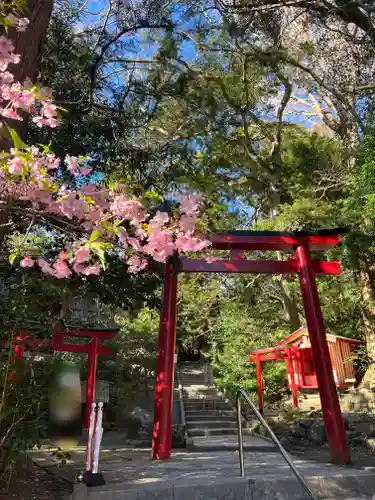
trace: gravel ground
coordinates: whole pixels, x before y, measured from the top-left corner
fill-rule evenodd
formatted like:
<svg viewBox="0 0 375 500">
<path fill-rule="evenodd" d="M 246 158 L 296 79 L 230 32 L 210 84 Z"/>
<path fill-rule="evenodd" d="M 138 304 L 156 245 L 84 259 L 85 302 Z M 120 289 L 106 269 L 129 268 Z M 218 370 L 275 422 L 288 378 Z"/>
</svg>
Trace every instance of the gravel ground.
<svg viewBox="0 0 375 500">
<path fill-rule="evenodd" d="M 65 496 L 69 495 L 72 491 L 72 485 L 65 480 L 34 465 L 30 461 L 12 478 L 8 490 L 3 484 L 0 490 L 0 500 L 60 500 Z"/>
</svg>

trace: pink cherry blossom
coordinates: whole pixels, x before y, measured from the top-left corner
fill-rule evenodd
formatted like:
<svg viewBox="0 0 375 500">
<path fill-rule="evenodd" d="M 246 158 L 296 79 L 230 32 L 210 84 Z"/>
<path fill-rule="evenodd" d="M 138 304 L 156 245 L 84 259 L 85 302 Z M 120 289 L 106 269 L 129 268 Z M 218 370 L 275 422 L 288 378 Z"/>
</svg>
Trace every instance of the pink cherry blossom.
<svg viewBox="0 0 375 500">
<path fill-rule="evenodd" d="M 58 121 L 54 118 L 46 118 L 39 116 L 33 117 L 33 122 L 40 128 L 44 126 L 48 126 L 51 128 L 56 128 L 58 125 Z"/>
<path fill-rule="evenodd" d="M 101 269 L 102 269 L 100 263 L 99 265 L 98 263 L 93 265 L 85 267 L 81 273 L 87 276 L 92 275 L 96 275 L 100 273 Z"/>
<path fill-rule="evenodd" d="M 78 169 L 78 165 L 79 159 L 76 157 L 68 155 L 66 155 L 65 159 L 65 163 L 67 166 L 68 170 L 74 174 Z"/>
<path fill-rule="evenodd" d="M 147 244 L 144 250 L 153 257 L 154 260 L 161 262 L 165 262 L 169 256 L 173 255 L 176 248 L 174 243 L 172 234 L 169 232 L 156 230 L 151 233 Z"/>
<path fill-rule="evenodd" d="M 149 229 L 151 230 L 156 229 L 160 229 L 169 222 L 169 215 L 165 212 L 163 212 L 157 211 L 156 215 L 150 220 L 149 225 Z"/>
<path fill-rule="evenodd" d="M 79 249 L 78 249 L 74 256 L 75 261 L 77 264 L 81 264 L 85 262 L 89 259 L 90 253 L 88 249 L 83 247 Z"/>
<path fill-rule="evenodd" d="M 143 259 L 137 255 L 134 255 L 127 260 L 127 263 L 129 272 L 133 274 L 138 272 L 146 268 L 148 263 L 146 259 Z"/>
<path fill-rule="evenodd" d="M 181 231 L 184 232 L 192 232 L 195 230 L 196 224 L 196 215 L 189 215 L 183 214 L 180 218 L 179 226 Z"/>
<path fill-rule="evenodd" d="M 88 167 L 84 168 L 81 168 L 79 172 L 79 175 L 85 176 L 91 173 L 92 171 L 92 169 Z"/>
<path fill-rule="evenodd" d="M 127 241 L 130 246 L 135 250 L 137 251 L 141 251 L 142 247 L 141 242 L 136 238 L 132 237 L 128 237 Z"/>
<path fill-rule="evenodd" d="M 63 250 L 59 253 L 58 258 L 59 260 L 64 261 L 68 259 L 68 252 L 64 250 Z"/>
<path fill-rule="evenodd" d="M 0 169 L 1 193 L 1 200 L 7 202 L 20 200 L 27 201 L 29 206 L 41 215 L 50 214 L 64 222 L 64 218 L 73 219 L 73 224 L 79 227 L 82 237 L 78 243 L 73 237 L 66 242 L 68 250 L 62 250 L 54 262 L 38 259 L 38 265 L 42 272 L 60 279 L 69 277 L 73 272 L 86 276 L 99 273 L 102 266 L 98 263 L 87 265 L 91 256 L 89 248 L 85 247 L 85 232 L 87 240 L 95 229 L 103 238 L 103 242 L 114 243 L 119 241 L 126 250 L 126 260 L 130 272 L 138 272 L 148 266 L 145 256 L 150 255 L 157 261 L 164 262 L 177 250 L 184 252 L 194 252 L 206 248 L 210 243 L 195 235 L 195 226 L 198 215 L 199 196 L 190 196 L 181 200 L 179 221 L 160 211 L 147 223 L 148 215 L 140 200 L 130 197 L 126 186 L 119 185 L 111 190 L 95 185 L 85 185 L 80 189 L 71 189 L 63 183 L 58 174 L 61 163 L 60 159 L 53 154 L 33 146 L 20 145 L 20 150 L 10 149 L 5 168 Z M 58 126 L 57 109 L 52 100 L 52 89 L 44 87 L 38 89 L 28 78 L 23 84 L 16 81 L 11 71 L 6 71 L 9 65 L 18 63 L 20 58 L 14 51 L 14 44 L 4 37 L 0 38 L 0 128 L 9 120 L 22 120 L 19 110 L 29 114 L 38 127 L 54 127 Z M 85 176 L 92 172 L 86 161 L 67 154 L 64 161 L 69 171 L 75 176 Z M 27 21 L 14 16 L 13 23 L 21 30 L 26 27 Z M 21 267 L 31 267 L 33 260 L 28 255 L 21 260 Z M 70 248 L 77 249 L 68 263 Z M 117 227 L 122 222 L 126 223 L 125 227 Z M 10 176 L 19 176 L 16 180 Z"/>
<path fill-rule="evenodd" d="M 183 198 L 180 202 L 179 210 L 181 214 L 185 214 L 189 215 L 196 214 L 198 210 L 199 206 L 200 201 L 201 203 L 201 196 L 195 195 L 194 196 L 190 196 Z"/>
<path fill-rule="evenodd" d="M 52 275 L 52 276 L 54 275 L 54 271 L 52 267 L 47 261 L 43 259 L 39 259 L 38 262 L 38 264 L 44 274 Z"/>
<path fill-rule="evenodd" d="M 21 158 L 17 156 L 16 156 L 7 162 L 9 172 L 10 174 L 19 176 L 22 175 L 23 171 L 23 163 Z"/>
<path fill-rule="evenodd" d="M 119 227 L 117 232 L 117 236 L 121 243 L 124 247 L 127 247 L 129 243 L 129 236 L 127 232 L 123 227 Z"/>
<path fill-rule="evenodd" d="M 6 118 L 8 118 L 14 120 L 23 121 L 23 119 L 14 109 L 10 108 L 5 108 L 7 109 L 2 109 L 0 112 L 0 114 Z"/>
<path fill-rule="evenodd" d="M 4 71 L 0 73 L 0 84 L 6 86 L 6 85 L 10 85 L 14 80 L 14 76 L 9 72 L 8 71 Z M 6 87 L 3 87 L 2 92 L 6 90 Z"/>
<path fill-rule="evenodd" d="M 198 252 L 209 246 L 209 241 L 202 240 L 192 236 L 184 234 L 179 234 L 176 239 L 175 243 L 177 250 L 184 252 Z"/>
<path fill-rule="evenodd" d="M 120 218 L 130 220 L 134 224 L 138 224 L 142 222 L 146 219 L 147 215 L 144 210 L 142 205 L 139 201 L 126 199 L 124 195 L 115 196 L 113 203 L 110 204 L 111 211 L 115 214 Z"/>
<path fill-rule="evenodd" d="M 67 155 L 66 154 L 65 160 L 65 164 L 66 164 L 69 171 L 75 176 L 83 175 L 87 175 L 91 172 L 92 168 L 81 168 L 80 164 L 81 160 L 78 158 L 73 156 Z"/>
<path fill-rule="evenodd" d="M 67 196 L 62 198 L 59 203 L 56 207 L 59 211 L 62 214 L 69 218 L 76 217 L 80 220 L 84 218 L 87 207 L 87 203 L 74 192 L 70 192 Z"/>
<path fill-rule="evenodd" d="M 48 102 L 44 102 L 46 103 L 43 103 L 41 113 L 44 117 L 49 119 L 55 117 L 57 113 L 56 108 L 56 106 Z"/>
<path fill-rule="evenodd" d="M 38 93 L 44 98 L 49 99 L 51 99 L 53 94 L 53 92 L 51 88 L 47 87 L 44 87 L 40 88 Z"/>
<path fill-rule="evenodd" d="M 26 268 L 33 267 L 34 263 L 33 259 L 29 256 L 25 256 L 22 260 L 20 264 L 22 268 L 23 267 Z"/>
<path fill-rule="evenodd" d="M 87 195 L 90 196 L 96 193 L 97 189 L 97 186 L 94 184 L 85 184 L 82 188 L 82 192 Z"/>
<path fill-rule="evenodd" d="M 53 266 L 54 276 L 59 279 L 63 279 L 68 277 L 72 275 L 72 271 L 69 268 L 66 262 L 62 260 L 57 260 L 54 264 Z"/>
<path fill-rule="evenodd" d="M 60 159 L 53 154 L 49 154 L 47 155 L 46 156 L 46 166 L 47 170 L 54 170 L 59 168 L 60 164 Z"/>
</svg>

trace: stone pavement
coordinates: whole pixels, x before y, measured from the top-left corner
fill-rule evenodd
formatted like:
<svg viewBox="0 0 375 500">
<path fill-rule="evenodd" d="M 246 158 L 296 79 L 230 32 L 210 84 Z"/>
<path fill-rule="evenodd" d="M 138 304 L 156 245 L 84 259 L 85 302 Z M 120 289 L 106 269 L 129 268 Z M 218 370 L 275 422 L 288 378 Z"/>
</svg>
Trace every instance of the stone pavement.
<svg viewBox="0 0 375 500">
<path fill-rule="evenodd" d="M 94 500 L 304 500 L 308 498 L 280 454 L 272 451 L 265 452 L 255 451 L 245 453 L 245 478 L 240 478 L 238 454 L 236 451 L 176 451 L 170 460 L 154 462 L 150 459 L 151 449 L 139 449 L 119 448 L 103 450 L 100 469 L 106 479 L 106 487 L 84 489 L 85 494 L 82 498 Z M 371 467 L 365 470 L 312 462 L 299 457 L 294 459 L 297 467 L 319 499 L 370 499 L 375 491 L 375 468 Z M 61 468 L 61 473 L 73 478 L 75 473 L 82 468 L 84 460 L 84 449 L 73 451 L 71 461 Z M 51 458 L 46 451 L 31 453 L 33 460 L 42 465 L 51 465 Z"/>
</svg>

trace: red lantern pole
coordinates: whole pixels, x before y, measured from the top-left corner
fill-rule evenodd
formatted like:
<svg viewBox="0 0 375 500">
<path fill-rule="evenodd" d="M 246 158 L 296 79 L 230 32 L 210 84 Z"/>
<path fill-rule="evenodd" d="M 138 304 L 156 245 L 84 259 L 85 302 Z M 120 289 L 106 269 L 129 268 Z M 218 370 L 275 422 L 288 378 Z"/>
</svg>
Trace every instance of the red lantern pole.
<svg viewBox="0 0 375 500">
<path fill-rule="evenodd" d="M 155 392 L 154 421 L 152 444 L 152 458 L 155 460 L 161 460 L 169 458 L 171 454 L 172 416 L 174 372 L 175 337 L 177 292 L 177 275 L 174 271 L 172 262 L 168 262 L 165 266 L 164 284 L 163 291 L 163 304 L 160 319 L 160 326 L 158 346 L 156 375 Z"/>
<path fill-rule="evenodd" d="M 318 293 L 314 274 L 310 258 L 310 253 L 308 245 L 300 245 L 296 251 L 296 259 L 299 264 L 300 278 L 300 283 L 308 329 L 309 333 L 315 369 L 319 390 L 324 420 L 332 461 L 339 464 L 348 464 L 350 461 L 350 455 L 337 392 L 333 376 L 332 367 L 325 331 L 323 318 L 320 306 Z"/>
</svg>

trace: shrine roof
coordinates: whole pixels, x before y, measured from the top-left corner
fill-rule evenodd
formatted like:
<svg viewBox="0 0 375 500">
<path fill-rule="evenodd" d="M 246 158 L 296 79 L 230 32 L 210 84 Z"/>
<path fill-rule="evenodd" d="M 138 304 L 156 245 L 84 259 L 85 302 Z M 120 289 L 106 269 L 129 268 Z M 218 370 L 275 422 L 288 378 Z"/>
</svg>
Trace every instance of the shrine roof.
<svg viewBox="0 0 375 500">
<path fill-rule="evenodd" d="M 253 349 L 249 350 L 249 354 L 253 355 L 256 354 L 269 354 L 274 353 L 285 350 L 294 342 L 300 338 L 308 335 L 308 331 L 305 327 L 301 327 L 290 335 L 274 346 L 267 348 Z M 347 342 L 353 344 L 359 344 L 362 342 L 360 340 L 331 334 L 326 334 L 327 340 L 330 342 L 335 342 L 339 339 Z"/>
</svg>

